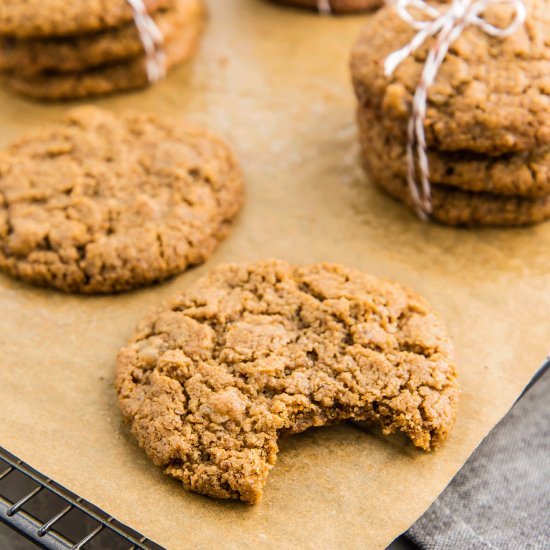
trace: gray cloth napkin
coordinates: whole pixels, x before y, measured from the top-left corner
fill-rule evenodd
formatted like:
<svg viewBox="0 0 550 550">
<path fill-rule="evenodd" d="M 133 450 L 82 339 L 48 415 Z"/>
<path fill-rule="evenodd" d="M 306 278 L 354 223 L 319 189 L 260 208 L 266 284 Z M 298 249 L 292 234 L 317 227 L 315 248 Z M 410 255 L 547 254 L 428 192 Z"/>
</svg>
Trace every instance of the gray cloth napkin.
<svg viewBox="0 0 550 550">
<path fill-rule="evenodd" d="M 547 368 L 507 415 L 482 443 L 439 498 L 408 532 L 406 536 L 423 550 L 485 550 L 489 549 L 508 550 L 550 549 L 550 369 Z"/>
</svg>

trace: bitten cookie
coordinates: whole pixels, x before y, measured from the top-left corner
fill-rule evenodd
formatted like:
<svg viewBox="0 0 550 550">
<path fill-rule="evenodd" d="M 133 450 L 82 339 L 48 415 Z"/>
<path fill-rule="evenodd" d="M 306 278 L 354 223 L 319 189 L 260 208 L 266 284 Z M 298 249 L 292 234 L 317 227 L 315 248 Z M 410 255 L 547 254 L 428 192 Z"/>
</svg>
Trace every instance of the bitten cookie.
<svg viewBox="0 0 550 550">
<path fill-rule="evenodd" d="M 69 292 L 106 293 L 127 290 L 163 280 L 207 259 L 226 233 L 243 200 L 243 183 L 241 173 L 231 152 L 223 142 L 203 131 L 165 122 L 152 115 L 138 114 L 117 115 L 95 107 L 81 107 L 68 112 L 63 122 L 36 131 L 20 139 L 0 153 L 0 269 L 20 279 Z"/>
<path fill-rule="evenodd" d="M 135 23 L 133 21 L 117 28 L 94 33 L 52 38 L 21 39 L 13 37 L 0 37 L 0 69 L 8 72 L 15 71 L 18 75 L 33 76 L 49 71 L 61 73 L 81 71 L 107 63 L 111 63 L 143 55 L 143 46 Z M 169 43 L 182 33 L 189 32 L 186 28 L 192 28 L 191 35 L 197 34 L 205 17 L 202 0 L 174 0 L 174 7 L 157 10 L 152 16 L 162 34 L 165 41 Z"/>
<path fill-rule="evenodd" d="M 144 320 L 127 346 L 117 356 L 116 387 L 122 412 L 137 440 L 157 466 L 183 482 L 184 488 L 219 498 L 240 499 L 254 504 L 260 500 L 269 470 L 275 465 L 279 436 L 344 420 L 367 421 L 382 428 L 385 433 L 402 432 L 417 446 L 427 451 L 439 447 L 454 423 L 459 393 L 451 343 L 443 323 L 422 298 L 397 284 L 329 263 L 295 268 L 282 261 L 266 261 L 244 265 L 228 265 L 220 267 L 175 298 L 164 308 Z"/>
<path fill-rule="evenodd" d="M 146 56 L 142 54 L 136 57 L 120 62 L 101 66 L 84 72 L 66 73 L 46 73 L 42 75 L 27 76 L 15 73 L 4 75 L 3 80 L 7 87 L 16 92 L 35 99 L 54 101 L 86 98 L 143 88 L 149 85 L 146 68 Z M 174 66 L 191 58 L 199 41 L 203 29 L 202 18 L 198 18 L 181 29 L 171 40 L 166 42 L 164 49 L 166 56 L 166 70 L 170 70 Z"/>
<path fill-rule="evenodd" d="M 383 4 L 383 0 L 325 0 L 323 3 L 323 0 L 274 0 L 279 3 L 312 9 L 322 10 L 327 5 L 333 13 L 350 13 L 371 10 L 379 7 Z"/>
<path fill-rule="evenodd" d="M 58 36 L 98 31 L 119 26 L 133 20 L 133 12 L 127 0 L 9 0 L 0 2 L 0 35 L 15 36 L 23 38 L 42 36 Z M 145 6 L 150 13 L 162 7 L 170 7 L 175 0 L 143 0 Z"/>
<path fill-rule="evenodd" d="M 526 23 L 506 38 L 493 37 L 474 25 L 467 26 L 458 39 L 451 47 L 428 94 L 427 111 L 424 124 L 428 146 L 444 151 L 466 150 L 493 156 L 514 152 L 525 151 L 550 144 L 550 42 L 550 2 L 546 0 L 525 0 L 527 15 Z M 393 6 L 383 8 L 368 21 L 353 51 L 351 67 L 356 94 L 362 107 L 373 109 L 389 122 L 388 129 L 395 132 L 396 139 L 401 139 L 409 117 L 412 96 L 419 82 L 427 53 L 434 39 L 428 39 L 418 51 L 404 60 L 390 77 L 384 76 L 384 60 L 393 52 L 408 44 L 417 31 L 398 17 Z M 511 6 L 498 3 L 486 9 L 484 18 L 501 29 L 511 23 L 514 11 Z"/>
</svg>

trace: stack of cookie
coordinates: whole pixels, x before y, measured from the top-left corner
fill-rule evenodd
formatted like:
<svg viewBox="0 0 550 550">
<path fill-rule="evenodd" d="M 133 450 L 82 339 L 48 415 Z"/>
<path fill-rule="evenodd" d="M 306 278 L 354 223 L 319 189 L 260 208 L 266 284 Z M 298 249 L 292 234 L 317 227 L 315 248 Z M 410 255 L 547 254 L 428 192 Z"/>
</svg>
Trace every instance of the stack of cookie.
<svg viewBox="0 0 550 550">
<path fill-rule="evenodd" d="M 203 130 L 169 122 L 145 113 L 116 114 L 93 106 L 82 106 L 68 111 L 61 122 L 39 128 L 21 137 L 0 152 L 0 270 L 26 282 L 72 293 L 97 294 L 121 292 L 160 282 L 207 260 L 227 234 L 243 202 L 244 184 L 240 168 L 230 149 L 217 137 Z"/>
<path fill-rule="evenodd" d="M 152 19 L 162 36 L 162 46 L 156 48 L 162 72 L 190 58 L 201 35 L 204 19 L 204 8 L 201 0 L 142 0 L 131 2 L 127 0 L 27 0 L 13 0 L 0 3 L 0 70 L 6 86 L 14 91 L 37 99 L 58 100 L 83 98 L 145 87 L 154 80 L 148 72 L 144 44 L 148 38 L 146 30 L 138 31 L 139 11 L 136 6 L 144 7 L 141 18 L 150 24 Z"/>
<path fill-rule="evenodd" d="M 322 13 L 350 13 L 371 10 L 380 7 L 384 0 L 276 0 L 277 2 L 294 6 L 315 9 Z"/>
<path fill-rule="evenodd" d="M 550 3 L 546 0 L 525 0 L 527 15 L 525 23 L 509 36 L 500 38 L 490 36 L 476 25 L 468 26 L 450 49 L 429 91 L 424 126 L 427 141 L 432 201 L 432 219 L 451 225 L 524 225 L 550 219 L 550 91 L 548 78 L 550 74 Z M 415 53 L 404 60 L 390 77 L 384 74 L 384 61 L 390 54 L 408 44 L 417 31 L 401 19 L 392 7 L 385 7 L 369 21 L 354 49 L 351 63 L 354 86 L 359 102 L 358 115 L 364 164 L 372 182 L 411 207 L 415 205 L 407 184 L 407 128 L 414 92 L 420 81 L 428 50 L 435 42 L 430 38 Z M 498 28 L 506 28 L 514 18 L 513 6 L 501 4 L 489 8 L 482 16 Z"/>
</svg>

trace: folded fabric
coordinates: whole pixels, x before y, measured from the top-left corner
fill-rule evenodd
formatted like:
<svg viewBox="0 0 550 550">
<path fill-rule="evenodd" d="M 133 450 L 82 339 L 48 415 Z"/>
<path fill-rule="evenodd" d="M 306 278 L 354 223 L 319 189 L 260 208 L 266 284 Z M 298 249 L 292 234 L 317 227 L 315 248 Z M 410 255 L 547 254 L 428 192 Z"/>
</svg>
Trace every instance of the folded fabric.
<svg viewBox="0 0 550 550">
<path fill-rule="evenodd" d="M 522 550 L 550 548 L 550 398 L 550 357 L 540 374 L 509 413 L 486 438 L 439 498 L 408 532 L 406 536 L 423 550 L 488 550 Z"/>
</svg>

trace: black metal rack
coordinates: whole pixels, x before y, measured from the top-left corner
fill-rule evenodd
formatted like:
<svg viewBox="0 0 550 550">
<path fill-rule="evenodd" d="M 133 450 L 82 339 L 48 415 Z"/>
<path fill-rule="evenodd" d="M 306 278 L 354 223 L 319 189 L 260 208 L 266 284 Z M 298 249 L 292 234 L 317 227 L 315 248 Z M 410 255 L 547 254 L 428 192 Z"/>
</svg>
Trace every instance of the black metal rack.
<svg viewBox="0 0 550 550">
<path fill-rule="evenodd" d="M 54 550 L 68 549 L 79 550 L 84 548 L 88 550 L 108 548 L 112 550 L 163 550 L 162 547 L 121 523 L 98 508 L 35 470 L 4 449 L 0 446 L 0 520 L 23 536 L 41 547 Z"/>
</svg>

